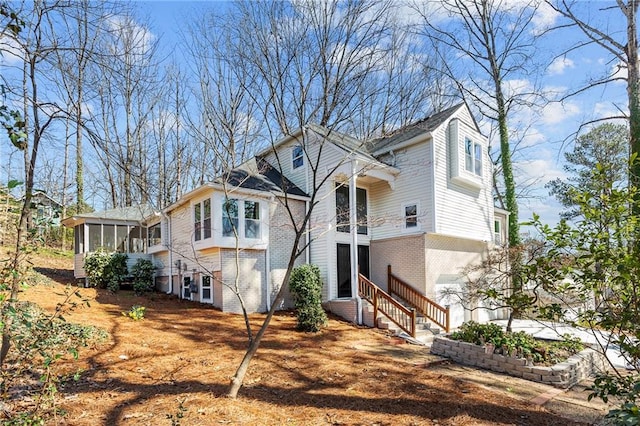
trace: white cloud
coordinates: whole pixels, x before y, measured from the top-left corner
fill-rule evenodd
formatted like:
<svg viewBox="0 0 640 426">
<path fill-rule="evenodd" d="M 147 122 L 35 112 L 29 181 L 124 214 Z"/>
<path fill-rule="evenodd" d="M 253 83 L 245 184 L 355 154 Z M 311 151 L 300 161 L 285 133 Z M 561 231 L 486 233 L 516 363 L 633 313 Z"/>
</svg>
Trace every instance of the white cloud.
<svg viewBox="0 0 640 426">
<path fill-rule="evenodd" d="M 553 26 L 558 18 L 559 18 L 559 14 L 554 9 L 545 2 L 543 0 L 537 4 L 537 9 L 532 20 L 532 24 L 534 25 L 534 34 L 539 34 L 547 30 Z"/>
<path fill-rule="evenodd" d="M 619 79 L 623 79 L 622 80 L 618 80 L 618 83 L 621 83 L 626 84 L 626 80 L 628 76 L 628 69 L 626 65 L 620 62 L 618 63 L 612 67 L 611 74 L 611 78 Z"/>
<path fill-rule="evenodd" d="M 9 66 L 18 64 L 22 62 L 22 50 L 20 46 L 15 39 L 5 36 L 0 38 L 0 64 Z"/>
<path fill-rule="evenodd" d="M 541 117 L 543 123 L 548 125 L 560 123 L 581 113 L 581 109 L 576 102 L 566 101 L 564 102 L 552 102 L 546 105 L 543 109 Z"/>
<path fill-rule="evenodd" d="M 565 57 L 560 58 L 556 58 L 550 65 L 547 70 L 549 75 L 560 75 L 564 73 L 566 69 L 575 68 L 575 64 L 573 60 Z"/>
</svg>

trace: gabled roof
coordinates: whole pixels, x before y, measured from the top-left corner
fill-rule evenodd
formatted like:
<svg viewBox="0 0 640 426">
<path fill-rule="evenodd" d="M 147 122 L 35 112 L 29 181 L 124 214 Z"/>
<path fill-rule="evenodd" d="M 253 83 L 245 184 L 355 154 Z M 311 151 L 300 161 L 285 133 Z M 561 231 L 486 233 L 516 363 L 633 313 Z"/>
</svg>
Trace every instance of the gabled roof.
<svg viewBox="0 0 640 426">
<path fill-rule="evenodd" d="M 370 153 L 378 153 L 384 150 L 390 150 L 394 147 L 421 134 L 431 132 L 447 120 L 461 108 L 466 104 L 460 103 L 456 105 L 399 129 L 388 135 L 368 142 L 367 147 Z"/>
<path fill-rule="evenodd" d="M 151 206 L 144 204 L 136 206 L 122 207 L 101 211 L 89 213 L 82 213 L 73 215 L 62 220 L 63 225 L 68 226 L 72 226 L 78 223 L 84 222 L 88 219 L 110 220 L 127 221 L 135 221 L 139 222 L 154 213 L 154 209 Z"/>
<path fill-rule="evenodd" d="M 236 187 L 260 191 L 275 192 L 283 192 L 288 194 L 306 197 L 306 193 L 289 180 L 262 158 L 256 158 L 255 163 L 257 171 L 252 169 L 252 167 L 246 168 L 239 168 L 233 169 L 224 175 L 215 179 L 214 182 L 218 184 L 227 184 Z"/>
</svg>

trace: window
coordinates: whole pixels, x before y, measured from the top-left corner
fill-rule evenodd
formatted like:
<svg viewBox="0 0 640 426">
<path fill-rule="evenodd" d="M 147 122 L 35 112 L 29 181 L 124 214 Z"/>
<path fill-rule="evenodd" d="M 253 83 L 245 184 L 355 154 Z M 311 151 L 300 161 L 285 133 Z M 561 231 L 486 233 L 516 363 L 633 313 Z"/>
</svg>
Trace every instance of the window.
<svg viewBox="0 0 640 426">
<path fill-rule="evenodd" d="M 137 226 L 131 226 L 129 233 L 129 253 L 144 253 L 145 249 L 146 235 L 146 231 L 144 228 Z"/>
<path fill-rule="evenodd" d="M 260 206 L 258 202 L 250 201 L 245 201 L 244 203 L 245 231 L 245 238 L 257 239 L 261 237 L 260 228 Z"/>
<path fill-rule="evenodd" d="M 232 237 L 236 236 L 238 227 L 238 200 L 234 199 L 228 199 L 224 201 L 222 206 L 223 210 L 222 215 L 222 232 L 224 237 Z"/>
<path fill-rule="evenodd" d="M 212 299 L 212 294 L 211 277 L 207 275 L 203 275 L 201 278 L 202 301 L 211 301 Z"/>
<path fill-rule="evenodd" d="M 404 226 L 406 229 L 417 228 L 418 226 L 418 209 L 417 204 L 409 204 L 404 206 Z"/>
<path fill-rule="evenodd" d="M 211 238 L 212 234 L 211 219 L 211 199 L 206 199 L 201 202 L 194 204 L 194 240 L 199 241 L 203 239 Z"/>
<path fill-rule="evenodd" d="M 494 220 L 494 240 L 495 244 L 499 245 L 503 245 L 503 241 L 501 229 L 501 221 L 499 220 Z"/>
<path fill-rule="evenodd" d="M 482 176 L 482 145 L 473 142 L 469 139 L 465 139 L 465 168 L 467 172 L 473 173 L 479 176 Z"/>
<path fill-rule="evenodd" d="M 98 250 L 102 245 L 102 236 L 101 234 L 102 230 L 100 224 L 89 224 L 88 226 L 89 248 L 89 252 L 94 252 Z"/>
<path fill-rule="evenodd" d="M 212 229 L 211 228 L 211 200 L 206 198 L 203 202 L 203 239 L 211 238 Z"/>
<path fill-rule="evenodd" d="M 298 145 L 297 145 L 293 147 L 292 152 L 292 167 L 294 170 L 304 165 L 304 152 L 302 146 Z"/>
<path fill-rule="evenodd" d="M 116 251 L 120 253 L 127 253 L 127 247 L 128 225 L 117 225 L 116 230 Z"/>
<path fill-rule="evenodd" d="M 194 205 L 194 237 L 195 241 L 197 241 L 201 240 L 202 217 L 201 210 L 201 205 L 202 204 L 198 203 Z"/>
<path fill-rule="evenodd" d="M 148 246 L 150 247 L 156 245 L 161 244 L 161 233 L 162 235 L 161 228 L 161 223 L 157 223 L 148 228 Z"/>
<path fill-rule="evenodd" d="M 350 220 L 349 215 L 349 187 L 346 185 L 340 185 L 336 187 L 336 228 L 338 232 L 349 232 L 349 224 Z M 368 231 L 367 224 L 367 197 L 366 190 L 362 188 L 356 188 L 356 200 L 357 222 L 357 233 L 359 234 L 366 235 Z"/>
<path fill-rule="evenodd" d="M 74 239 L 75 237 L 75 254 L 79 254 L 84 253 L 84 224 L 79 225 L 75 226 Z"/>
</svg>

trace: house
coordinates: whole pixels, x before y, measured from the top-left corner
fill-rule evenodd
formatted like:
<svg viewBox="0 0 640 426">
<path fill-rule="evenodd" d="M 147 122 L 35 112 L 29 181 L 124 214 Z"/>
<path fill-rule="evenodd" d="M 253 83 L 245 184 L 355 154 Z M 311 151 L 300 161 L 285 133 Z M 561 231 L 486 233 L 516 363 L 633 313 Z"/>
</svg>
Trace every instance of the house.
<svg viewBox="0 0 640 426">
<path fill-rule="evenodd" d="M 305 214 L 313 204 L 297 264 L 308 262 L 320 266 L 323 283 L 323 300 L 327 309 L 355 322 L 367 322 L 361 295 L 391 293 L 425 306 L 426 315 L 434 309 L 446 314 L 446 321 L 437 322 L 444 328 L 454 327 L 473 315 L 444 296 L 442 290 L 464 286 L 461 270 L 471 263 L 480 261 L 490 248 L 505 241 L 508 212 L 494 208 L 492 194 L 492 165 L 488 156 L 488 143 L 465 104 L 460 104 L 376 140 L 363 142 L 320 126 L 309 125 L 286 137 L 245 164 L 213 182 L 200 186 L 160 212 L 140 218 L 137 224 L 147 231 L 146 253 L 157 265 L 156 281 L 158 288 L 181 297 L 212 304 L 226 311 L 240 312 L 239 293 L 248 311 L 263 311 L 269 308 L 282 282 L 293 246 L 294 228 L 302 226 Z M 86 233 L 76 237 L 77 243 L 89 249 Z M 81 223 L 65 219 L 65 225 L 78 227 Z"/>
<path fill-rule="evenodd" d="M 43 191 L 36 190 L 32 193 L 30 209 L 30 213 L 28 219 L 28 229 L 37 229 L 39 233 L 43 233 L 46 228 L 53 227 L 59 227 L 61 219 L 63 206 Z"/>
</svg>

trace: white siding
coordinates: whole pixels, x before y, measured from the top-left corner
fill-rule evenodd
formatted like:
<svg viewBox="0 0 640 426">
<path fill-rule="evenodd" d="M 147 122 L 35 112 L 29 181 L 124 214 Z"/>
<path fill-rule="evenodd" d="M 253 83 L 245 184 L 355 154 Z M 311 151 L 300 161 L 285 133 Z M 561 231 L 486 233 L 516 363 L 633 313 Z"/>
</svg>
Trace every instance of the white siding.
<svg viewBox="0 0 640 426">
<path fill-rule="evenodd" d="M 433 185 L 430 170 L 433 166 L 431 155 L 431 140 L 411 146 L 394 153 L 395 158 L 388 156 L 383 159 L 400 169 L 400 173 L 396 178 L 393 191 L 387 182 L 377 182 L 371 186 L 370 194 L 370 221 L 372 225 L 370 230 L 372 239 L 382 239 L 405 235 L 428 232 L 433 232 L 432 226 L 433 220 Z M 419 226 L 415 229 L 405 229 L 402 206 L 407 203 L 415 203 L 419 204 L 418 219 Z"/>
<path fill-rule="evenodd" d="M 457 114 L 458 121 L 457 142 L 450 143 L 447 136 L 454 133 L 449 131 L 447 122 L 440 126 L 434 133 L 435 162 L 435 219 L 436 223 L 435 232 L 440 234 L 483 241 L 491 241 L 493 237 L 493 223 L 492 174 L 492 166 L 488 155 L 486 138 L 477 132 L 474 127 L 473 122 L 466 108 L 461 108 Z M 481 188 L 461 184 L 451 178 L 450 168 L 454 166 L 450 160 L 451 154 L 450 147 L 458 147 L 457 157 L 464 169 L 464 141 L 467 136 L 483 144 L 482 156 L 482 176 L 479 180 L 482 184 Z"/>
</svg>

